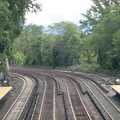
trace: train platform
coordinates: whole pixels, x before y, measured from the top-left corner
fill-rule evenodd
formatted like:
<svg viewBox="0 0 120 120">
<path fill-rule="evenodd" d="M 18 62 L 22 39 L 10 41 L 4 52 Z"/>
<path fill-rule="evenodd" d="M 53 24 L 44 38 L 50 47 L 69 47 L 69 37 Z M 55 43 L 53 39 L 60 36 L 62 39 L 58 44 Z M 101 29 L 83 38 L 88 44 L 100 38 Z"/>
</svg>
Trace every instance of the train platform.
<svg viewBox="0 0 120 120">
<path fill-rule="evenodd" d="M 113 85 L 111 86 L 114 91 L 118 94 L 120 95 L 120 85 Z"/>
<path fill-rule="evenodd" d="M 12 89 L 12 87 L 0 87 L 0 102 Z"/>
</svg>

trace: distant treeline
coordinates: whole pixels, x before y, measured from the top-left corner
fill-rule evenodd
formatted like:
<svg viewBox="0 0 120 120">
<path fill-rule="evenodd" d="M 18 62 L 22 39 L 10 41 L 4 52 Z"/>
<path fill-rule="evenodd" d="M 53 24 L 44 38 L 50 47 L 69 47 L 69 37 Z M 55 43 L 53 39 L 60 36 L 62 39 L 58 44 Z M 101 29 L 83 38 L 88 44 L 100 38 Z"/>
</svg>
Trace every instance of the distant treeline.
<svg viewBox="0 0 120 120">
<path fill-rule="evenodd" d="M 91 64 L 95 63 L 100 65 L 104 69 L 114 70 L 115 69 L 119 69 L 120 65 L 120 4 L 119 0 L 102 0 L 104 1 L 96 0 L 92 0 L 93 4 L 91 7 L 83 16 L 85 19 L 79 21 L 80 25 L 78 26 L 71 22 L 63 21 L 59 23 L 55 23 L 45 28 L 43 26 L 33 25 L 32 24 L 24 27 L 24 20 L 20 16 L 15 19 L 13 24 L 12 18 L 8 23 L 8 19 L 11 14 L 16 14 L 9 11 L 10 9 L 5 8 L 5 9 L 8 14 L 2 14 L 5 19 L 1 19 L 3 23 L 1 25 L 0 30 L 0 35 L 2 36 L 0 40 L 0 52 L 8 55 L 12 65 L 18 65 L 22 66 L 27 65 L 46 66 L 55 67 L 64 67 L 86 63 Z M 7 26 L 12 24 L 13 26 L 6 27 L 4 28 L 3 24 Z M 6 3 L 0 4 L 4 7 Z M 19 24 L 15 24 L 16 19 Z M 13 52 L 8 52 L 10 48 Z M 14 34 L 14 42 L 13 39 L 13 32 Z M 1 11 L 4 10 L 0 7 Z M 23 16 L 25 14 L 19 14 Z M 17 27 L 13 27 L 16 25 L 18 25 Z M 8 53 L 13 53 L 9 55 Z M 23 29 L 22 31 L 21 26 Z"/>
</svg>

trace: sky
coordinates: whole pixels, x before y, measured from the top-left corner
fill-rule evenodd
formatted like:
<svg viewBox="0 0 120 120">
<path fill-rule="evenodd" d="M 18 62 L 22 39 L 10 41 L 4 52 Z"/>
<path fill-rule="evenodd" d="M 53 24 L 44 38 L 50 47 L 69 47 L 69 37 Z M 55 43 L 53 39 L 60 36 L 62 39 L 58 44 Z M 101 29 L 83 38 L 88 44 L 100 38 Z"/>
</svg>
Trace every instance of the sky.
<svg viewBox="0 0 120 120">
<path fill-rule="evenodd" d="M 92 1 L 90 0 L 36 0 L 39 1 L 37 2 L 42 4 L 42 11 L 41 11 L 38 13 L 37 14 L 33 13 L 27 13 L 25 17 L 26 17 L 26 25 L 30 24 L 43 25 L 43 26 L 52 25 L 54 23 L 58 23 L 62 21 L 70 21 L 78 25 L 79 25 L 79 20 L 83 18 L 81 14 L 86 12 L 91 6 L 92 5 Z"/>
</svg>

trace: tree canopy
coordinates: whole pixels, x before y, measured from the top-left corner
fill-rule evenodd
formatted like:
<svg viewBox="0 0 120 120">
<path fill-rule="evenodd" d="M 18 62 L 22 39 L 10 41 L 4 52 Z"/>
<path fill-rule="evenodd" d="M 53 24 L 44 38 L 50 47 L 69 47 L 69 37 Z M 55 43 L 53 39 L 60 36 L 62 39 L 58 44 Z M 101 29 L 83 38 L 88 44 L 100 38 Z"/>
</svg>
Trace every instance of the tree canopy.
<svg viewBox="0 0 120 120">
<path fill-rule="evenodd" d="M 10 55 L 12 49 L 12 54 L 10 57 L 12 64 L 21 66 L 26 65 L 47 66 L 54 67 L 67 67 L 72 65 L 76 65 L 85 63 L 92 64 L 100 64 L 101 68 L 110 70 L 119 69 L 120 65 L 120 10 L 120 6 L 119 8 L 120 2 L 117 0 L 92 0 L 93 4 L 90 9 L 86 11 L 83 15 L 85 19 L 80 21 L 80 26 L 68 21 L 63 21 L 49 25 L 47 29 L 41 25 L 37 25 L 31 24 L 27 26 L 24 26 L 25 16 L 24 18 L 25 12 L 36 12 L 41 10 L 41 6 L 34 2 L 36 1 L 28 0 L 5 0 L 0 2 L 0 16 L 1 20 L 0 27 L 0 58 L 5 58 L 6 55 Z"/>
<path fill-rule="evenodd" d="M 119 45 L 118 38 L 119 31 L 120 27 L 120 7 L 119 9 L 120 2 L 117 0 L 105 0 L 101 1 L 97 0 L 93 0 L 94 5 L 92 5 L 91 9 L 88 10 L 86 14 L 84 14 L 84 18 L 85 16 L 86 20 L 80 20 L 81 27 L 83 28 L 85 34 L 87 32 L 86 37 L 90 37 L 90 43 L 91 41 L 93 51 L 97 58 L 97 61 L 103 68 L 108 69 L 115 69 L 119 68 L 119 55 L 117 52 L 119 51 L 117 46 Z M 116 43 L 118 43 L 118 44 L 116 47 Z"/>
<path fill-rule="evenodd" d="M 9 56 L 11 52 L 14 39 L 19 35 L 24 26 L 25 18 L 25 13 L 30 11 L 31 12 L 36 12 L 40 10 L 41 10 L 41 5 L 36 3 L 35 4 L 35 0 L 34 1 L 30 0 L 4 0 L 0 1 L 0 61 L 6 61 L 4 60 L 5 56 Z M 4 62 L 1 63 L 4 64 Z"/>
<path fill-rule="evenodd" d="M 17 61 L 21 60 L 21 56 L 23 57 L 21 66 L 22 65 L 39 65 L 55 67 L 63 67 L 80 64 L 83 63 L 87 63 L 91 64 L 95 63 L 99 64 L 102 68 L 107 69 L 113 70 L 114 69 L 118 69 L 120 66 L 120 44 L 119 40 L 120 36 L 120 13 L 119 2 L 111 1 L 104 1 L 100 2 L 98 0 L 94 1 L 95 5 L 92 6 L 90 10 L 89 9 L 85 15 L 83 15 L 87 18 L 83 21 L 80 21 L 80 26 L 75 25 L 74 23 L 62 21 L 63 22 L 55 23 L 52 25 L 48 25 L 47 31 L 41 26 L 30 25 L 25 28 L 21 34 L 16 40 L 15 45 L 20 45 L 17 50 L 15 47 L 15 49 L 14 58 L 14 63 L 18 63 L 16 62 Z M 19 44 L 16 42 L 20 42 Z M 38 32 L 41 31 L 43 32 Z"/>
<path fill-rule="evenodd" d="M 52 24 L 54 25 L 48 27 L 49 31 L 49 33 L 46 33 L 44 28 L 42 27 L 44 26 L 31 25 L 27 26 L 23 31 L 20 36 L 16 39 L 14 45 L 15 45 L 13 55 L 14 53 L 14 60 L 17 61 L 15 60 L 19 61 L 17 57 L 18 57 L 18 53 L 23 55 L 25 56 L 23 62 L 24 60 L 23 64 L 34 65 L 40 65 L 56 67 L 59 66 L 68 66 L 73 64 L 74 63 L 79 63 L 79 60 L 80 52 L 78 52 L 81 48 L 80 49 L 82 42 L 82 32 L 80 32 L 80 28 L 74 24 L 70 22 L 59 22 L 61 23 Z"/>
</svg>

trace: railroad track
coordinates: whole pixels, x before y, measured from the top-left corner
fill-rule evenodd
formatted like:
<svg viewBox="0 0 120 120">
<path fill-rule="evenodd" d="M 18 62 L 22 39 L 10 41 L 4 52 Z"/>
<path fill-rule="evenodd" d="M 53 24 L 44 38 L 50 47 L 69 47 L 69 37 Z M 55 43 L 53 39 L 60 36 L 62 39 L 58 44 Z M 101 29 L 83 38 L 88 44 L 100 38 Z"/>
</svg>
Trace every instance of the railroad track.
<svg viewBox="0 0 120 120">
<path fill-rule="evenodd" d="M 39 112 L 39 116 L 37 120 L 58 120 L 56 119 L 63 120 L 68 120 L 64 118 L 67 118 L 67 116 L 65 116 L 65 113 L 61 113 L 65 111 L 64 107 L 62 107 L 62 111 L 61 112 L 61 107 L 60 107 L 61 105 L 64 106 L 63 103 L 64 105 L 63 100 L 64 102 L 63 98 L 64 100 L 64 93 L 61 93 L 59 86 L 59 84 L 57 80 L 53 77 L 48 75 L 49 74 L 42 73 L 42 74 L 38 76 L 42 77 L 42 81 L 44 82 L 44 90 L 42 96 Z"/>
<path fill-rule="evenodd" d="M 51 79 L 52 78 L 44 74 L 42 74 L 39 72 L 34 72 L 34 70 L 32 71 L 27 69 L 26 71 L 19 69 L 18 68 L 17 72 L 23 74 L 25 74 L 32 77 L 36 79 L 37 78 L 39 78 L 39 80 L 36 80 L 40 82 L 41 81 L 43 86 L 39 86 L 43 88 L 42 93 L 38 90 L 37 92 L 41 93 L 40 94 L 36 100 L 35 105 L 34 103 L 34 108 L 33 113 L 30 113 L 33 115 L 29 115 L 33 117 L 29 118 L 31 117 L 25 119 L 31 120 L 35 119 L 34 118 L 38 120 L 56 120 L 56 109 L 55 111 L 56 107 L 56 85 L 55 81 Z M 38 113 L 36 116 L 36 112 Z"/>
<path fill-rule="evenodd" d="M 63 119 L 71 118 L 68 116 L 66 108 L 66 102 L 65 98 L 67 97 L 69 98 L 69 101 L 71 105 L 73 115 L 73 119 L 78 120 L 91 120 L 90 116 L 86 109 L 80 96 L 77 86 L 71 80 L 71 87 L 72 85 L 74 89 L 74 93 L 72 93 L 77 95 L 71 95 L 71 93 L 72 89 L 68 89 L 70 88 L 70 84 L 68 87 L 67 83 L 68 85 L 70 81 L 68 79 L 67 82 L 65 84 L 67 87 L 67 92 L 69 92 L 65 94 L 68 95 L 65 97 L 65 95 L 63 91 L 57 89 L 61 89 L 57 86 L 59 86 L 59 84 L 55 78 L 50 75 L 43 73 L 40 75 L 39 71 L 38 73 L 32 73 L 32 76 L 34 76 L 36 75 L 42 78 L 41 80 L 43 81 L 44 85 L 44 89 L 40 103 L 39 115 L 38 120 L 48 120 L 52 119 L 53 120 L 60 119 L 61 116 L 58 115 L 59 107 L 57 106 L 64 106 L 64 109 L 62 109 L 66 112 L 64 113 L 63 114 L 60 110 L 62 116 L 64 116 Z M 61 95 L 61 100 L 62 101 L 58 100 L 58 95 Z M 60 103 L 61 102 L 61 103 L 61 105 L 56 105 L 56 103 Z M 30 70 L 27 74 L 29 75 L 30 74 Z M 59 91 L 57 94 L 56 91 Z M 75 102 L 76 100 L 76 104 Z M 37 102 L 36 104 L 38 104 Z"/>
<path fill-rule="evenodd" d="M 102 107 L 107 114 L 111 120 L 118 120 L 120 117 L 120 112 L 117 108 L 116 106 L 115 108 L 115 106 L 104 94 L 98 87 L 95 87 L 97 86 L 93 84 L 95 83 L 90 82 L 88 83 L 87 81 L 87 84 L 85 83 L 87 86 L 88 87 L 89 85 L 89 89 L 94 96 L 96 100 L 100 103 Z"/>
<path fill-rule="evenodd" d="M 38 120 L 56 120 L 56 116 L 54 115 L 56 115 L 55 111 L 56 103 L 55 104 L 56 99 L 55 101 L 56 95 L 56 91 L 55 93 L 56 89 L 55 91 L 56 87 L 55 89 L 55 84 L 53 80 L 49 78 L 46 79 L 48 80 L 44 80 L 45 84 L 43 96 L 41 105 L 40 109 L 39 118 Z"/>
<path fill-rule="evenodd" d="M 34 84 L 34 81 L 30 78 L 24 76 L 18 75 L 17 76 L 21 77 L 24 82 L 23 88 L 22 88 L 21 92 L 13 104 L 5 115 L 2 120 L 19 120 L 19 118 L 20 118 L 24 108 L 25 108 L 25 106 L 32 92 L 32 90 L 34 86 L 35 82 Z"/>
<path fill-rule="evenodd" d="M 100 89 L 94 82 L 81 78 L 75 77 L 77 78 L 72 77 L 79 82 L 81 82 L 86 86 L 87 90 L 88 92 L 89 90 L 89 96 L 90 94 L 96 103 L 97 104 L 99 104 L 99 106 L 101 110 L 100 110 L 102 113 L 104 117 L 104 119 L 109 120 L 118 120 L 120 117 L 120 111 L 108 98 Z"/>
<path fill-rule="evenodd" d="M 66 86 L 67 90 L 67 92 L 71 108 L 73 116 L 73 119 L 76 120 L 92 120 L 83 102 L 79 93 L 79 91 L 76 85 L 73 81 L 67 80 L 64 81 L 64 82 Z"/>
<path fill-rule="evenodd" d="M 102 117 L 98 116 L 97 118 L 108 120 L 118 120 L 120 116 L 120 113 L 118 109 L 114 106 L 100 89 L 102 88 L 98 88 L 96 83 L 86 80 L 87 78 L 75 76 L 69 72 L 69 74 L 66 72 L 60 71 L 62 72 L 56 71 L 43 70 L 35 69 L 29 69 L 31 68 L 23 69 L 22 68 L 17 70 L 21 73 L 24 73 L 28 75 L 33 76 L 37 79 L 39 86 L 37 93 L 39 93 L 33 108 L 30 109 L 33 109 L 34 107 L 34 111 L 31 116 L 25 120 L 72 120 L 92 120 L 96 118 L 96 116 L 91 114 L 94 112 L 90 112 L 90 109 L 86 107 L 86 104 L 84 104 L 83 97 L 86 96 L 86 92 L 90 98 L 91 99 L 92 98 L 95 102 L 102 110 L 95 111 L 100 112 L 100 113 Z M 80 84 L 82 83 L 81 87 L 85 86 L 85 91 L 83 91 L 84 95 L 80 94 Z M 107 94 L 108 91 L 104 92 Z"/>
</svg>

